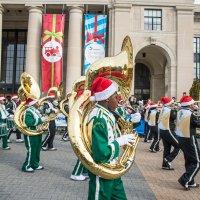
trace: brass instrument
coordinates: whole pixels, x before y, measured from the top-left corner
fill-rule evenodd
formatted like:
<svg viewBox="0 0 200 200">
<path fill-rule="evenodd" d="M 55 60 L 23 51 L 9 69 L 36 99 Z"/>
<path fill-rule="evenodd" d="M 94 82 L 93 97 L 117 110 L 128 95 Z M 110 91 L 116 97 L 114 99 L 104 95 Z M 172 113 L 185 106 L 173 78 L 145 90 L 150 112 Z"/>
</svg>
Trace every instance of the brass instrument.
<svg viewBox="0 0 200 200">
<path fill-rule="evenodd" d="M 14 121 L 17 127 L 23 134 L 31 136 L 38 135 L 42 134 L 43 133 L 47 130 L 49 125 L 49 121 L 53 120 L 57 116 L 57 112 L 56 114 L 50 114 L 48 117 L 47 121 L 41 124 L 36 127 L 36 130 L 32 130 L 26 127 L 25 123 L 24 122 L 24 116 L 25 112 L 28 107 L 25 102 L 27 100 L 26 99 L 30 98 L 36 100 L 38 100 L 38 105 L 41 106 L 46 101 L 48 101 L 48 97 L 44 97 L 40 99 L 40 95 L 41 95 L 40 89 L 37 83 L 32 76 L 25 72 L 21 75 L 20 79 L 21 85 L 19 89 L 18 90 L 18 95 L 21 101 L 20 105 L 18 106 L 14 115 Z M 57 90 L 54 86 L 53 90 L 51 87 L 51 90 L 58 91 L 58 87 Z"/>
<path fill-rule="evenodd" d="M 134 145 L 130 147 L 126 146 L 123 149 L 123 151 L 116 164 L 99 164 L 95 163 L 91 155 L 91 129 L 92 127 L 90 123 L 88 125 L 88 120 L 89 114 L 94 105 L 89 99 L 91 95 L 90 90 L 92 83 L 95 78 L 99 76 L 103 76 L 113 80 L 118 83 L 120 91 L 124 98 L 127 99 L 129 95 L 131 89 L 133 74 L 133 50 L 130 38 L 127 36 L 124 40 L 122 46 L 121 53 L 114 57 L 108 57 L 95 62 L 92 65 L 87 72 L 86 77 L 85 86 L 85 90 L 83 94 L 78 98 L 74 102 L 71 108 L 69 114 L 68 127 L 69 135 L 72 147 L 77 156 L 88 170 L 97 175 L 103 178 L 108 179 L 115 179 L 121 176 L 128 171 L 133 163 L 136 149 L 139 139 L 137 135 L 135 137 L 135 141 Z M 122 126 L 124 126 L 126 130 L 124 134 L 130 133 L 131 125 L 126 123 L 122 122 Z"/>
<path fill-rule="evenodd" d="M 80 77 L 74 82 L 72 87 L 72 91 L 66 95 L 66 98 L 61 101 L 60 104 L 60 109 L 63 114 L 68 117 L 69 115 L 69 109 L 71 108 L 75 101 L 78 97 L 79 94 L 77 94 L 81 91 L 84 91 L 85 83 L 85 76 L 82 76 Z"/>
</svg>

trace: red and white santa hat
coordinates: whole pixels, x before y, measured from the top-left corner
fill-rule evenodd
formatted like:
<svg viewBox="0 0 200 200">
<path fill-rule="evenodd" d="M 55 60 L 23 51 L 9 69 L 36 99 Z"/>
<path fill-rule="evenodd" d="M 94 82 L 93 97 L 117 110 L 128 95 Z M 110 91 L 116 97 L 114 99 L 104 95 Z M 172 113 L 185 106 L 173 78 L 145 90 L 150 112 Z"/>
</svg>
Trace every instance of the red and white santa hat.
<svg viewBox="0 0 200 200">
<path fill-rule="evenodd" d="M 39 100 L 35 99 L 28 98 L 26 101 L 26 105 L 31 106 L 38 102 L 38 101 Z"/>
<path fill-rule="evenodd" d="M 191 98 L 193 97 L 187 96 L 183 96 L 180 100 L 181 106 L 187 106 L 191 105 L 195 103 L 193 99 Z"/>
<path fill-rule="evenodd" d="M 5 100 L 5 97 L 1 96 L 0 98 L 0 102 L 1 101 Z"/>
<path fill-rule="evenodd" d="M 166 106 L 170 105 L 175 101 L 169 97 L 166 96 L 161 98 L 161 103 L 162 103 Z"/>
<path fill-rule="evenodd" d="M 157 108 L 158 106 L 158 104 L 151 102 L 150 106 L 148 107 L 151 108 Z"/>
<path fill-rule="evenodd" d="M 13 95 L 11 99 L 13 100 L 14 99 L 18 99 L 18 96 L 17 95 Z"/>
<path fill-rule="evenodd" d="M 107 99 L 111 96 L 116 92 L 118 91 L 118 86 L 115 82 L 103 77 L 98 77 L 93 81 L 91 91 L 91 95 L 90 100 L 93 101 L 102 101 Z"/>
</svg>

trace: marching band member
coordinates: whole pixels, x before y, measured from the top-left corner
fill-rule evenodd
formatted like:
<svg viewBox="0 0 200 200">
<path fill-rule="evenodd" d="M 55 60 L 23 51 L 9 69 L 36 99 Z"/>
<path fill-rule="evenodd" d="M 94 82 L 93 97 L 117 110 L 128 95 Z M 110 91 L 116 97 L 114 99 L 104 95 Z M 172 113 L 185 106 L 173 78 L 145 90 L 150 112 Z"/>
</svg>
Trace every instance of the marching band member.
<svg viewBox="0 0 200 200">
<path fill-rule="evenodd" d="M 111 113 L 114 112 L 118 105 L 117 99 L 116 99 L 118 87 L 115 83 L 108 79 L 101 77 L 97 77 L 92 84 L 91 95 L 92 93 L 91 100 L 97 102 L 95 106 L 89 115 L 89 122 L 87 123 L 92 123 L 92 144 L 91 148 L 93 160 L 97 163 L 115 163 L 119 155 L 119 150 L 121 146 L 127 145 L 131 145 L 134 141 L 134 134 L 121 135 L 117 124 L 114 115 Z M 88 200 L 92 200 L 97 199 L 101 200 L 110 199 L 127 199 L 121 178 L 116 179 L 112 180 L 104 179 L 90 172 L 89 173 L 90 180 L 89 183 L 89 191 Z"/>
<path fill-rule="evenodd" d="M 163 107 L 159 116 L 158 122 L 158 126 L 160 134 L 160 136 L 163 142 L 164 149 L 163 154 L 163 158 L 162 169 L 169 170 L 173 170 L 175 169 L 171 167 L 171 163 L 175 158 L 178 155 L 179 151 L 178 140 L 176 139 L 174 131 L 175 131 L 175 123 L 177 112 L 174 108 L 173 110 L 172 107 L 169 107 L 173 104 L 173 100 L 169 97 L 162 97 L 161 99 L 161 103 L 163 103 Z M 173 146 L 174 147 L 173 151 L 171 151 L 171 147 Z"/>
<path fill-rule="evenodd" d="M 16 142 L 19 142 L 20 143 L 24 141 L 24 140 L 21 139 L 21 132 L 15 127 L 14 120 L 13 121 L 14 114 L 16 110 L 18 101 L 18 95 L 17 97 L 16 95 L 11 98 L 10 96 L 7 96 L 6 109 L 8 111 L 9 115 L 7 122 L 8 127 L 9 131 L 8 138 L 8 142 L 10 142 L 10 139 L 9 139 L 12 133 L 15 132 L 16 134 Z"/>
<path fill-rule="evenodd" d="M 151 102 L 151 101 L 149 98 L 145 107 L 144 118 L 145 124 L 144 131 L 145 137 L 144 138 L 144 142 L 149 142 L 149 139 L 151 139 L 149 126 L 148 123 L 148 114 Z"/>
<path fill-rule="evenodd" d="M 196 137 L 196 128 L 200 128 L 200 120 L 198 116 L 194 114 L 193 110 L 194 100 L 189 96 L 183 96 L 180 101 L 182 108 L 178 112 L 177 117 L 176 134 L 177 134 L 180 147 L 183 152 L 185 161 L 185 168 L 186 172 L 179 178 L 178 182 L 187 190 L 191 188 L 199 187 L 199 183 L 195 183 L 194 179 L 200 168 L 200 153 Z"/>
<path fill-rule="evenodd" d="M 47 134 L 45 138 L 42 143 L 42 150 L 47 151 L 47 150 L 52 151 L 58 150 L 57 149 L 53 147 L 53 141 L 55 137 L 56 129 L 55 119 L 49 122 L 49 129 Z M 45 102 L 45 105 L 44 103 L 42 110 L 43 108 L 43 112 L 44 114 L 57 113 L 58 111 L 58 109 L 54 108 L 58 106 L 58 102 L 55 100 L 55 96 L 50 96 L 51 100 L 51 102 Z"/>
<path fill-rule="evenodd" d="M 160 150 L 159 147 L 159 141 L 160 139 L 158 131 L 158 122 L 159 112 L 157 108 L 158 108 L 158 105 L 156 104 L 152 104 L 150 107 L 149 111 L 148 120 L 148 126 L 149 124 L 151 135 L 152 133 L 153 141 L 149 149 L 150 152 L 154 152 L 155 153 Z"/>
<path fill-rule="evenodd" d="M 4 103 L 5 99 L 4 97 L 0 97 L 0 139 L 2 139 L 2 149 L 7 150 L 11 149 L 10 148 L 7 143 L 7 137 L 8 133 L 7 124 L 7 118 L 9 114 L 8 113 L 6 109 L 5 110 L 5 106 Z"/>
<path fill-rule="evenodd" d="M 27 148 L 27 154 L 26 159 L 22 167 L 22 171 L 25 172 L 34 172 L 34 170 L 42 170 L 43 168 L 44 167 L 39 164 L 40 162 L 40 155 L 42 139 L 42 135 L 29 136 L 25 135 L 24 135 L 26 150 Z M 36 127 L 46 121 L 46 117 L 42 117 L 38 109 L 38 107 L 37 100 L 34 100 L 29 98 L 29 99 L 26 100 L 26 103 L 28 107 L 26 111 L 25 110 L 24 121 L 25 123 L 28 128 L 32 130 L 36 130 Z"/>
</svg>

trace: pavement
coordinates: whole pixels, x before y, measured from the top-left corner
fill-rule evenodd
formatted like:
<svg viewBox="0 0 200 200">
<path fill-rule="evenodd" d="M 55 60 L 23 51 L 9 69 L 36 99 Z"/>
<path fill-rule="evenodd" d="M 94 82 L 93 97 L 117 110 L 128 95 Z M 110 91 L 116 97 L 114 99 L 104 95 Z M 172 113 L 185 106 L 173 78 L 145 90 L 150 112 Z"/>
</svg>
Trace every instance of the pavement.
<svg viewBox="0 0 200 200">
<path fill-rule="evenodd" d="M 41 164 L 45 167 L 44 170 L 36 171 L 32 174 L 25 173 L 21 172 L 21 167 L 25 159 L 26 153 L 24 143 L 15 143 L 14 141 L 10 144 L 11 150 L 7 151 L 0 150 L 0 200 L 87 200 L 88 185 L 88 181 L 77 182 L 69 179 L 74 166 L 76 162 L 76 157 L 72 150 L 69 142 L 65 142 L 61 140 L 61 135 L 56 135 L 54 146 L 59 150 L 55 151 L 41 151 Z M 189 200 L 200 200 L 200 189 L 194 189 L 190 191 L 184 191 L 177 181 L 179 176 L 184 172 L 184 165 L 183 156 L 180 154 L 174 163 L 175 171 L 167 171 L 161 170 L 162 152 L 154 153 L 150 153 L 148 150 L 149 144 L 147 143 L 140 142 L 137 149 L 136 158 L 136 162 L 127 174 L 122 178 L 123 180 L 128 200 L 147 200 L 164 199 L 169 200 L 171 199 L 176 200 L 180 199 Z M 198 173 L 196 180 L 200 183 L 200 177 Z M 14 135 L 12 135 L 12 139 L 14 140 Z"/>
</svg>

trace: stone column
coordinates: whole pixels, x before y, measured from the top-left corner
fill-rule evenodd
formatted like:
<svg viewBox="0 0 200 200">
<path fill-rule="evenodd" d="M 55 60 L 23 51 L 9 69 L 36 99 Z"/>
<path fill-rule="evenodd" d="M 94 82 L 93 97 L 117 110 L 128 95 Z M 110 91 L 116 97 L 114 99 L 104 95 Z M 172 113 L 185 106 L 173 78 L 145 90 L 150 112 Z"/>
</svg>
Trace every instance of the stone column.
<svg viewBox="0 0 200 200">
<path fill-rule="evenodd" d="M 82 29 L 83 13 L 83 9 L 80 7 L 76 6 L 72 6 L 71 8 L 70 6 L 69 16 L 68 41 L 67 60 L 67 64 L 66 87 L 66 91 L 70 91 L 72 87 L 73 82 L 78 78 L 81 76 L 82 62 Z"/>
<path fill-rule="evenodd" d="M 3 12 L 3 8 L 1 4 L 0 6 L 0 80 L 1 78 L 1 70 L 2 72 L 1 67 L 1 58 L 2 52 L 1 54 L 2 48 L 2 30 L 3 18 L 2 20 Z"/>
<path fill-rule="evenodd" d="M 178 99 L 181 97 L 183 92 L 187 92 L 188 95 L 189 93 L 189 89 L 191 88 L 194 76 L 193 71 L 193 30 L 194 18 L 193 11 L 193 7 L 188 7 L 178 6 L 180 7 L 176 7 L 177 11 L 177 75 L 176 73 L 177 79 L 177 95 L 176 95 Z"/>
<path fill-rule="evenodd" d="M 42 20 L 42 12 L 41 7 L 34 6 L 30 6 L 32 7 L 29 7 L 29 17 L 28 26 L 27 45 L 26 60 L 26 64 L 25 71 L 33 76 L 39 85 L 40 83 L 40 78 L 41 54 L 41 40 Z"/>
<path fill-rule="evenodd" d="M 114 15 L 114 10 L 112 5 L 110 5 L 108 6 L 109 12 L 109 16 L 108 27 L 109 25 L 108 32 L 109 30 L 108 35 L 108 54 L 109 58 L 111 56 L 113 56 L 114 44 L 113 39 L 114 41 L 114 33 L 113 35 L 114 27 L 113 29 L 114 23 L 114 18 L 115 20 Z"/>
</svg>

